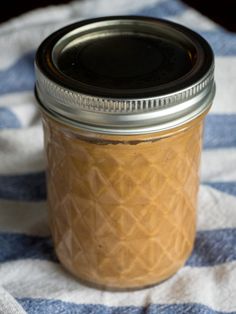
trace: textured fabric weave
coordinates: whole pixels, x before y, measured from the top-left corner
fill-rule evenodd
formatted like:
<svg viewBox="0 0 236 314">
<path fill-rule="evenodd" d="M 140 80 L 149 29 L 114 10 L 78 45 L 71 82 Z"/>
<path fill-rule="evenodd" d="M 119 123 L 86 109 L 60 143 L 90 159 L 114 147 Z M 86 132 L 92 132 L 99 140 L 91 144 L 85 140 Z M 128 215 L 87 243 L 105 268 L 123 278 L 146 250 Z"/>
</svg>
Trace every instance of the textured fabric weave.
<svg viewBox="0 0 236 314">
<path fill-rule="evenodd" d="M 236 313 L 236 105 L 236 34 L 229 33 L 177 0 L 84 0 L 66 5 L 35 10 L 0 26 L 0 219 L 0 314 L 72 313 L 117 314 L 126 313 L 139 314 L 205 313 L 209 314 Z M 105 292 L 83 286 L 63 269 L 54 255 L 47 219 L 42 127 L 33 91 L 34 83 L 33 61 L 36 48 L 43 39 L 55 29 L 83 18 L 121 14 L 145 15 L 164 18 L 178 22 L 195 30 L 210 42 L 216 54 L 216 76 L 217 92 L 214 105 L 206 120 L 201 171 L 201 186 L 199 195 L 198 218 L 198 229 L 194 250 L 186 265 L 172 278 L 158 286 L 148 289 L 132 292 Z"/>
</svg>

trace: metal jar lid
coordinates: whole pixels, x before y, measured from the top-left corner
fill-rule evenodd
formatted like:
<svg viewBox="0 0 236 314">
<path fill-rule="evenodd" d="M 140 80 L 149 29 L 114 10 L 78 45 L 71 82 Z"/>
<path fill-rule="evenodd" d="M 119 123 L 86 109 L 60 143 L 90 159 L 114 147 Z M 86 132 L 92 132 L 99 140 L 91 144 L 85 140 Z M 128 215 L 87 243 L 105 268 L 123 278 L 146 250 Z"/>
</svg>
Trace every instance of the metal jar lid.
<svg viewBox="0 0 236 314">
<path fill-rule="evenodd" d="M 49 114 L 59 121 L 84 129 L 101 133 L 118 134 L 142 134 L 163 131 L 180 126 L 207 112 L 212 103 L 215 94 L 214 71 L 214 56 L 209 44 L 198 34 L 180 25 L 164 20 L 134 16 L 115 16 L 81 21 L 63 28 L 57 31 L 44 40 L 38 49 L 35 62 L 36 76 L 36 95 L 42 108 Z"/>
</svg>

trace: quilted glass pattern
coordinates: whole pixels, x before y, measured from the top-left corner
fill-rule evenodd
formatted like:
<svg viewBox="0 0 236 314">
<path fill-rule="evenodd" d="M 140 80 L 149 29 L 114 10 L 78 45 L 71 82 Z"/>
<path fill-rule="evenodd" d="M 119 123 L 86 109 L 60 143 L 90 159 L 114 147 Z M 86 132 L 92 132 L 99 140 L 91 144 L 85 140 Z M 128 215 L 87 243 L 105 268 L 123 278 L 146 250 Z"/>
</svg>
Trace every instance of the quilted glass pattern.
<svg viewBox="0 0 236 314">
<path fill-rule="evenodd" d="M 116 136 L 106 138 L 106 135 L 94 136 L 91 141 L 91 136 L 80 136 L 80 132 L 45 118 L 44 124 L 48 174 L 48 198 L 51 227 L 56 252 L 62 264 L 72 273 L 80 279 L 97 285 L 119 289 L 136 288 L 147 286 L 160 282 L 174 274 L 185 262 L 192 250 L 195 234 L 196 208 L 196 201 L 199 182 L 198 174 L 202 134 L 202 121 L 193 124 L 188 128 L 164 138 L 153 137 L 147 141 L 147 136 L 140 136 L 139 141 L 133 142 L 128 141 L 126 137 Z"/>
</svg>

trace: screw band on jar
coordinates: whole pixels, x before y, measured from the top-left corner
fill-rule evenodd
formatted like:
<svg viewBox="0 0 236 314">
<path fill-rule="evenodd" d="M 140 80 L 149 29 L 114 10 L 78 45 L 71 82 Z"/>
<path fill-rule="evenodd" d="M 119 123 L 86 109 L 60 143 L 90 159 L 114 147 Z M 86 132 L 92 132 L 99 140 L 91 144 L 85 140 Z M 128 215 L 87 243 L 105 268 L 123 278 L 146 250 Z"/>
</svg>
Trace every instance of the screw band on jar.
<svg viewBox="0 0 236 314">
<path fill-rule="evenodd" d="M 184 27 L 171 22 L 149 18 L 131 17 L 109 17 L 80 22 L 64 28 L 50 36 L 39 48 L 36 59 L 36 94 L 43 108 L 56 118 L 68 124 L 76 125 L 87 130 L 110 134 L 137 134 L 148 133 L 165 130 L 179 126 L 190 121 L 209 109 L 215 94 L 214 71 L 214 57 L 211 49 L 202 37 Z M 132 69 L 137 68 L 143 62 L 143 55 L 148 52 L 150 59 L 144 65 L 152 63 L 154 69 L 149 67 L 149 72 L 140 71 L 127 78 L 126 69 L 119 70 L 119 64 L 126 58 L 133 57 L 140 52 L 135 51 L 131 56 L 128 48 L 124 49 L 123 55 L 117 61 L 117 49 L 111 49 L 110 53 L 106 53 L 106 58 L 111 57 L 106 63 L 102 57 L 103 49 L 109 48 L 112 38 L 119 47 L 125 41 L 133 40 L 132 45 L 136 42 L 142 53 L 133 62 Z M 99 52 L 94 48 L 102 50 L 96 63 L 103 62 L 92 74 L 94 78 L 88 77 L 84 74 L 80 76 L 76 73 L 91 71 L 85 67 L 83 63 L 78 61 L 82 51 L 82 58 L 84 63 L 92 60 L 93 55 Z M 109 73 L 103 73 L 101 67 L 114 60 L 118 62 L 117 67 L 113 66 L 114 76 L 109 78 Z M 99 40 L 103 40 L 104 48 L 99 47 Z M 122 79 L 126 82 L 128 86 L 123 86 Z M 181 57 L 177 62 L 176 53 Z M 184 69 L 180 70 L 179 61 Z M 159 61 L 155 57 L 158 52 Z M 68 71 L 68 57 L 70 62 Z M 129 87 L 130 81 L 139 83 L 132 83 Z M 95 61 L 92 66 L 96 67 Z M 128 59 L 127 63 L 133 61 Z M 150 54 L 149 50 L 154 50 Z"/>
</svg>

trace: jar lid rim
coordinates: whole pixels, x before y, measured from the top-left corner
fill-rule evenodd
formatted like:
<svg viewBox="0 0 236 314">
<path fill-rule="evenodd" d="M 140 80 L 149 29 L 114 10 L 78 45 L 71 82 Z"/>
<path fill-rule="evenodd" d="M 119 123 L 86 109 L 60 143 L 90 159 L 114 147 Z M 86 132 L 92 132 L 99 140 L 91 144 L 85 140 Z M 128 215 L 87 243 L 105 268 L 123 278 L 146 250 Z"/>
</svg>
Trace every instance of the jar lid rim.
<svg viewBox="0 0 236 314">
<path fill-rule="evenodd" d="M 36 83 L 36 94 L 41 105 L 52 115 L 59 117 L 65 122 L 75 124 L 86 129 L 96 130 L 101 133 L 128 134 L 147 133 L 172 128 L 190 121 L 209 109 L 215 93 L 214 72 L 214 56 L 210 46 L 201 36 L 183 26 L 165 20 L 135 16 L 114 16 L 81 21 L 58 30 L 44 40 L 38 49 L 35 61 Z M 120 84 L 119 88 L 106 88 L 110 83 L 108 78 L 110 69 L 103 75 L 104 79 L 103 86 L 92 86 L 95 84 L 87 84 L 92 76 L 88 77 L 86 68 L 82 76 L 84 64 L 79 64 L 74 74 L 71 65 L 80 50 L 80 59 L 84 58 L 81 51 L 86 51 L 85 58 L 90 58 L 91 66 L 96 67 L 96 63 L 93 64 L 94 55 L 100 57 L 101 62 L 109 66 L 106 60 L 108 55 L 104 55 L 103 47 L 100 43 L 104 37 L 120 35 L 125 37 L 128 44 L 132 36 L 131 46 L 138 44 L 145 56 L 149 43 L 140 45 L 139 38 L 134 42 L 133 37 L 140 35 L 144 38 L 151 36 L 154 43 L 153 50 L 148 56 L 155 58 L 156 54 L 161 50 L 160 60 L 171 58 L 171 51 L 174 51 L 172 60 L 176 59 L 175 53 L 180 53 L 183 63 L 184 71 L 176 65 L 177 69 L 174 74 L 170 73 L 171 68 L 168 63 L 163 61 L 164 66 L 160 65 L 155 73 L 150 70 L 154 78 L 150 78 L 153 86 L 148 86 L 149 82 L 143 82 L 146 74 L 149 62 L 141 69 L 136 70 L 141 80 L 130 79 L 133 88 L 123 88 L 124 75 L 129 75 L 129 71 L 119 70 L 119 64 L 111 67 L 115 72 L 115 86 Z M 98 76 L 103 70 L 104 64 L 98 68 Z M 91 49 L 94 45 L 93 35 L 98 44 L 95 48 Z M 190 69 L 186 67 L 187 62 L 193 62 Z M 160 81 L 167 72 L 166 82 Z M 110 37 L 107 42 L 103 40 L 103 44 L 109 46 Z M 117 37 L 112 41 L 116 44 L 120 42 Z M 172 40 L 177 48 L 168 44 Z M 175 79 L 171 79 L 171 75 L 180 75 Z M 134 60 L 134 65 L 131 64 L 131 69 L 135 69 L 136 65 Z M 164 69 L 165 64 L 169 67 L 169 72 Z M 193 54 L 188 61 L 185 56 Z M 175 67 L 176 62 L 172 61 L 171 66 Z M 131 51 L 131 59 L 136 57 Z M 102 48 L 99 56 L 99 43 Z M 121 49 L 119 54 L 112 56 L 113 58 L 121 54 Z M 186 55 L 182 51 L 186 47 Z M 167 50 L 170 55 L 165 56 Z M 182 50 L 178 51 L 180 44 Z M 111 47 L 113 55 L 115 50 Z M 169 42 L 165 43 L 166 37 Z M 124 65 L 129 67 L 129 63 Z M 142 84 L 146 84 L 143 89 Z M 75 47 L 70 43 L 74 43 Z"/>
</svg>

